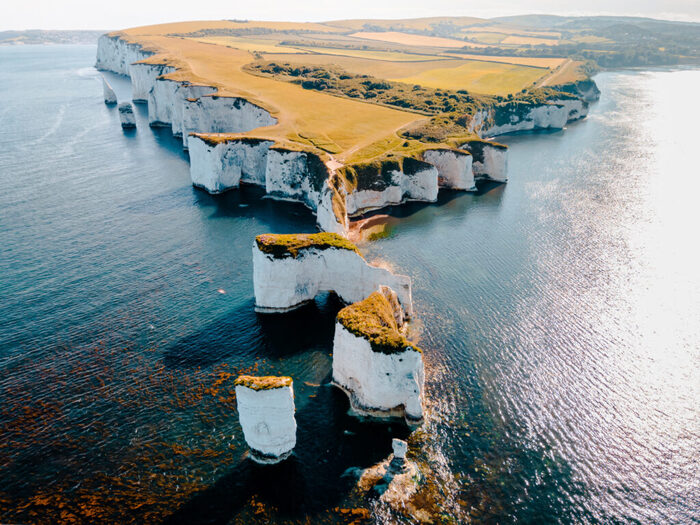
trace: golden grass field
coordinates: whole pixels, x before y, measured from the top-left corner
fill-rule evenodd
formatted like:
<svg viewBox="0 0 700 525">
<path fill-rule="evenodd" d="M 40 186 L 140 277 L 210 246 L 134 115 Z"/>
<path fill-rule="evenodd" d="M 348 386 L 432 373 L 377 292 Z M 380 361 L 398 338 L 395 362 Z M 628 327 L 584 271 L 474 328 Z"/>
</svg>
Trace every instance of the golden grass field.
<svg viewBox="0 0 700 525">
<path fill-rule="evenodd" d="M 252 61 L 252 57 L 248 52 L 219 45 L 212 45 L 190 39 L 168 37 L 167 34 L 186 32 L 212 26 L 209 22 L 187 22 L 130 29 L 119 33 L 128 40 L 141 43 L 161 54 L 148 58 L 149 63 L 165 60 L 181 68 L 167 77 L 176 80 L 187 80 L 217 87 L 222 95 L 243 97 L 267 109 L 280 122 L 273 126 L 257 130 L 254 135 L 283 142 L 292 141 L 310 146 L 320 142 L 328 144 L 330 149 L 341 152 L 377 141 L 410 123 L 425 118 L 416 114 L 306 90 L 297 85 L 244 73 L 241 68 Z"/>
<path fill-rule="evenodd" d="M 444 56 L 448 56 L 458 58 L 491 62 L 498 62 L 511 64 L 553 69 L 559 66 L 567 60 L 563 58 L 550 58 L 530 57 L 490 56 L 486 55 L 454 53 L 445 53 Z"/>
<path fill-rule="evenodd" d="M 485 47 L 484 45 L 469 43 L 461 40 L 428 36 L 391 31 L 385 32 L 359 32 L 349 35 L 357 38 L 394 43 L 412 46 L 423 46 L 441 48 L 461 48 L 466 46 L 473 47 Z"/>
<path fill-rule="evenodd" d="M 417 145 L 398 136 L 398 130 L 425 120 L 425 116 L 412 112 L 303 88 L 296 84 L 250 73 L 243 68 L 261 56 L 266 60 L 303 64 L 336 65 L 351 73 L 444 89 L 465 89 L 474 93 L 501 94 L 516 92 L 537 82 L 544 86 L 550 73 L 560 81 L 578 73 L 577 67 L 562 59 L 544 58 L 486 57 L 445 52 L 446 48 L 464 47 L 467 43 L 461 40 L 410 34 L 398 31 L 376 32 L 360 31 L 368 21 L 357 20 L 327 23 L 249 22 L 214 21 L 172 23 L 130 29 L 117 33 L 128 41 L 137 42 L 158 54 L 146 60 L 153 63 L 168 62 L 179 69 L 167 78 L 214 86 L 222 96 L 239 96 L 268 110 L 279 121 L 275 125 L 227 137 L 250 136 L 270 139 L 291 147 L 320 149 L 334 155 L 338 161 L 374 158 L 389 152 L 404 153 L 403 149 L 414 150 Z M 419 29 L 443 19 L 422 19 L 402 22 L 405 29 Z M 238 30 L 265 29 L 273 32 L 259 32 L 246 36 Z M 460 20 L 466 26 L 479 23 L 479 19 L 464 18 Z M 393 29 L 397 21 L 378 21 Z M 516 36 L 503 34 L 504 40 Z"/>
<path fill-rule="evenodd" d="M 555 39 L 542 38 L 536 37 L 514 35 L 510 35 L 501 41 L 502 44 L 507 45 L 556 45 L 559 41 Z"/>
<path fill-rule="evenodd" d="M 307 52 L 319 54 L 323 56 L 333 55 L 338 56 L 353 57 L 363 59 L 386 61 L 401 62 L 432 61 L 442 58 L 437 55 L 427 55 L 394 51 L 367 50 L 357 49 L 347 49 L 324 47 L 304 47 L 300 46 L 295 49 Z M 287 48 L 287 50 L 294 51 L 294 48 Z"/>
<path fill-rule="evenodd" d="M 480 25 L 473 27 L 464 28 L 462 31 L 467 32 L 471 31 L 500 33 L 501 34 L 512 35 L 527 36 L 543 38 L 550 38 L 557 39 L 561 38 L 561 33 L 553 31 L 539 31 L 527 30 L 520 28 L 498 24 L 500 25 Z"/>
<path fill-rule="evenodd" d="M 299 49 L 291 47 L 278 45 L 275 41 L 267 39 L 262 39 L 226 36 L 216 36 L 212 37 L 202 37 L 192 39 L 200 42 L 213 44 L 232 47 L 243 51 L 267 53 L 300 53 Z"/>
<path fill-rule="evenodd" d="M 477 61 L 467 61 L 458 67 L 429 69 L 413 76 L 392 79 L 403 82 L 422 85 L 428 87 L 459 90 L 463 89 L 483 94 L 501 95 L 516 92 L 536 82 L 549 73 L 548 69 L 493 62 Z"/>
<path fill-rule="evenodd" d="M 343 20 L 326 22 L 327 25 L 356 31 L 361 30 L 367 25 L 375 27 L 380 27 L 388 30 L 397 28 L 415 30 L 430 30 L 433 24 L 448 22 L 460 26 L 469 26 L 486 22 L 485 19 L 473 17 L 425 17 L 427 18 L 377 20 L 365 19 Z"/>
</svg>

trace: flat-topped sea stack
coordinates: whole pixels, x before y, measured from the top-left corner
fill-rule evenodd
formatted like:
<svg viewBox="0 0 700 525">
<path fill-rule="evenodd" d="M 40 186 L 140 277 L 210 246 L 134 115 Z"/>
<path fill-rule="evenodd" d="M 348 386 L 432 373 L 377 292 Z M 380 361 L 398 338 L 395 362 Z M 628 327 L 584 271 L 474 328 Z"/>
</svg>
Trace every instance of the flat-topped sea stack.
<svg viewBox="0 0 700 525">
<path fill-rule="evenodd" d="M 395 292 L 387 287 L 382 287 L 364 300 L 351 305 L 340 311 L 337 317 L 333 347 L 333 382 L 348 394 L 353 411 L 363 415 L 386 417 L 403 417 L 410 423 L 420 422 L 423 417 L 423 400 L 424 370 L 421 349 L 406 339 L 405 334 L 404 314 Z"/>
<path fill-rule="evenodd" d="M 296 444 L 296 432 L 295 409 L 292 377 L 240 375 L 235 382 L 236 396 L 240 422 L 246 442 L 251 450 L 251 458 L 260 463 L 276 463 L 288 457 Z"/>
<path fill-rule="evenodd" d="M 263 312 L 284 312 L 295 308 L 315 298 L 319 293 L 333 291 L 346 303 L 360 302 L 382 286 L 388 286 L 395 290 L 402 307 L 410 316 L 412 312 L 411 285 L 408 276 L 394 274 L 386 269 L 370 265 L 361 254 L 355 245 L 340 235 L 332 233 L 311 234 L 266 234 L 257 236 L 253 246 L 254 284 L 256 310 Z"/>
</svg>

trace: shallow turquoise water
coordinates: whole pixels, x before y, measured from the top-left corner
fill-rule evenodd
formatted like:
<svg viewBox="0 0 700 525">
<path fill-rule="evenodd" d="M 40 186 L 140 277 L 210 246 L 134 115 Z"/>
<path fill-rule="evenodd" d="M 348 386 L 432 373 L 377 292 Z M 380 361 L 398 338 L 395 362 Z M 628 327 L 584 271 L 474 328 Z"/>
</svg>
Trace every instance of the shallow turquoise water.
<svg viewBox="0 0 700 525">
<path fill-rule="evenodd" d="M 186 155 L 168 130 L 148 129 L 143 106 L 137 107 L 138 131 L 122 133 L 116 111 L 103 105 L 91 46 L 0 48 L 0 145 L 0 430 L 0 521 L 56 521 L 64 511 L 86 522 L 109 521 L 235 522 L 257 519 L 249 500 L 264 503 L 275 521 L 336 521 L 332 508 L 360 503 L 350 494 L 352 480 L 342 476 L 348 467 L 369 466 L 388 454 L 391 436 L 407 436 L 401 425 L 361 423 L 346 415 L 346 399 L 328 385 L 333 317 L 339 306 L 331 296 L 288 316 L 259 316 L 253 312 L 251 245 L 257 233 L 314 231 L 314 220 L 304 207 L 261 199 L 260 191 L 249 188 L 214 197 L 191 188 Z M 700 110 L 689 102 L 700 87 L 700 71 L 602 73 L 596 78 L 604 94 L 589 118 L 561 132 L 503 138 L 510 146 L 510 183 L 485 187 L 480 194 L 445 193 L 437 205 L 408 205 L 391 212 L 388 237 L 363 246 L 365 252 L 412 276 L 422 346 L 426 348 L 431 415 L 425 447 L 441 479 L 453 482 L 450 495 L 477 522 L 698 522 L 700 504 L 697 460 L 699 437 L 700 287 L 695 196 L 699 187 L 694 154 Z M 258 469 L 243 458 L 244 446 L 229 393 L 236 372 L 251 369 L 294 376 L 299 427 L 296 457 L 275 469 Z M 128 97 L 128 80 L 111 77 L 120 97 Z"/>
</svg>

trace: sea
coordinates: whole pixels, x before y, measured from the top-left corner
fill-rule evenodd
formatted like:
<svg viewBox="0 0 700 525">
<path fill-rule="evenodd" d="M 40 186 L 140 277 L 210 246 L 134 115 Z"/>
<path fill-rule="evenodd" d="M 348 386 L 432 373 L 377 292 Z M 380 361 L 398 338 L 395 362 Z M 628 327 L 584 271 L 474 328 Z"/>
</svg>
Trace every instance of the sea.
<svg viewBox="0 0 700 525">
<path fill-rule="evenodd" d="M 330 384 L 334 317 L 343 304 L 331 293 L 294 312 L 278 315 L 255 314 L 252 280 L 252 244 L 258 233 L 315 232 L 315 218 L 303 205 L 266 199 L 261 189 L 248 186 L 215 197 L 191 186 L 187 154 L 168 128 L 148 128 L 146 105 L 135 105 L 137 130 L 122 131 L 116 108 L 104 105 L 94 46 L 0 46 L 0 351 L 0 523 L 350 523 L 356 519 L 387 523 L 410 522 L 357 488 L 357 473 L 389 457 L 392 438 L 408 439 L 430 491 L 426 504 L 443 510 L 434 520 L 446 523 L 700 523 L 700 170 L 697 163 L 700 70 L 684 68 L 600 72 L 595 78 L 603 94 L 586 118 L 561 130 L 499 137 L 510 148 L 507 184 L 483 183 L 476 194 L 442 190 L 437 204 L 411 203 L 380 212 L 359 246 L 368 259 L 412 277 L 415 313 L 411 331 L 425 353 L 427 418 L 418 431 L 398 421 L 366 421 L 349 414 L 346 396 Z M 260 466 L 249 460 L 236 411 L 233 382 L 239 373 L 292 375 L 298 428 L 295 455 L 276 466 Z M 121 101 L 130 99 L 129 79 L 107 73 Z"/>
</svg>

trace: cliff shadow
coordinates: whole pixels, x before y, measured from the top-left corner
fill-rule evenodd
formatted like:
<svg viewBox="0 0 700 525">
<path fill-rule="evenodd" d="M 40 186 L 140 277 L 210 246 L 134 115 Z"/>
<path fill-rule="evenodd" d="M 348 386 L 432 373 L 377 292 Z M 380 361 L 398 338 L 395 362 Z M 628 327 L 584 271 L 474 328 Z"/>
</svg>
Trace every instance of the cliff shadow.
<svg viewBox="0 0 700 525">
<path fill-rule="evenodd" d="M 280 201 L 267 197 L 265 189 L 257 185 L 241 184 L 239 188 L 235 188 L 220 194 L 211 194 L 200 188 L 192 187 L 196 202 L 199 206 L 208 206 L 216 208 L 209 218 L 213 219 L 237 217 L 254 218 L 259 221 L 269 224 L 271 230 L 281 233 L 287 232 L 292 233 L 305 232 L 314 233 L 318 231 L 314 214 L 304 205 L 298 202 Z"/>
<path fill-rule="evenodd" d="M 295 355 L 317 350 L 326 353 L 331 353 L 335 324 L 335 316 L 344 304 L 333 294 L 325 294 L 299 308 L 283 314 L 262 314 L 254 312 L 254 298 L 207 324 L 196 332 L 186 336 L 168 347 L 164 353 L 164 364 L 170 368 L 185 368 L 208 367 L 225 360 L 234 362 L 235 366 L 246 366 L 256 359 L 263 358 L 273 361 L 280 361 Z"/>
</svg>

